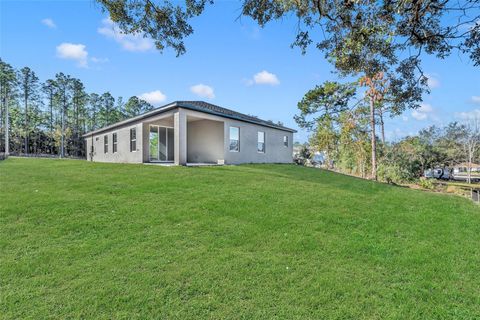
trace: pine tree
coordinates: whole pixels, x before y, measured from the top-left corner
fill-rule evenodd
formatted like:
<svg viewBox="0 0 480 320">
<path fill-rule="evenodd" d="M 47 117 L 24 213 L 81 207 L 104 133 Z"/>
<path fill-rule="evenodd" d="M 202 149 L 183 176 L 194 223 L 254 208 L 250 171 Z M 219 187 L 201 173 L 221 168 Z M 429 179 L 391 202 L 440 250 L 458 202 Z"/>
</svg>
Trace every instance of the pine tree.
<svg viewBox="0 0 480 320">
<path fill-rule="evenodd" d="M 24 107 L 24 127 L 23 131 L 24 137 L 24 151 L 27 155 L 30 150 L 29 141 L 29 137 L 33 130 L 30 122 L 31 112 L 34 107 L 34 104 L 38 103 L 39 97 L 39 80 L 34 71 L 32 71 L 29 67 L 25 67 L 20 69 L 17 76 L 18 78 L 19 93 Z"/>
</svg>

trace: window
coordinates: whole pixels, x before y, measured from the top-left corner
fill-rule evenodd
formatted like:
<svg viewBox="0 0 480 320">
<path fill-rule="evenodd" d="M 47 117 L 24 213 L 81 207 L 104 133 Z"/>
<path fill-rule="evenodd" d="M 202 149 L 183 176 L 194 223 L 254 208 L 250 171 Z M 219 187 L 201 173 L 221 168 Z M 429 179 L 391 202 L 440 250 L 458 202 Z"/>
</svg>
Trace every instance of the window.
<svg viewBox="0 0 480 320">
<path fill-rule="evenodd" d="M 257 150 L 260 153 L 265 153 L 265 132 L 263 132 L 259 131 L 258 133 Z"/>
<path fill-rule="evenodd" d="M 104 153 L 108 153 L 108 135 L 105 135 L 104 138 Z"/>
<path fill-rule="evenodd" d="M 239 152 L 240 150 L 240 133 L 239 135 L 240 128 L 238 127 L 230 127 L 230 141 L 229 150 L 232 152 Z"/>
<path fill-rule="evenodd" d="M 130 151 L 132 152 L 136 151 L 136 128 L 131 128 L 130 131 Z"/>
<path fill-rule="evenodd" d="M 288 147 L 288 136 L 284 136 L 283 141 L 284 146 L 287 147 Z"/>
<path fill-rule="evenodd" d="M 117 151 L 117 133 L 113 133 L 112 136 L 113 154 L 114 153 L 118 152 Z"/>
</svg>

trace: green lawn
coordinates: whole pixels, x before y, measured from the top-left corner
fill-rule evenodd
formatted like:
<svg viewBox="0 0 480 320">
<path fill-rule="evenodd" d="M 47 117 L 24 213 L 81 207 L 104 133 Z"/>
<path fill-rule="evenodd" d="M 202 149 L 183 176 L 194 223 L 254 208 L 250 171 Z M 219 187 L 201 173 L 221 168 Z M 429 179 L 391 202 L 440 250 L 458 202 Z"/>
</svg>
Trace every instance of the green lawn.
<svg viewBox="0 0 480 320">
<path fill-rule="evenodd" d="M 289 165 L 251 165 L 195 168 L 91 163 L 85 161 L 28 159 L 11 158 L 0 162 L 0 319 L 84 318 L 117 319 L 223 319 L 480 319 L 480 207 L 461 197 L 429 193 L 375 183 L 320 170 Z"/>
</svg>

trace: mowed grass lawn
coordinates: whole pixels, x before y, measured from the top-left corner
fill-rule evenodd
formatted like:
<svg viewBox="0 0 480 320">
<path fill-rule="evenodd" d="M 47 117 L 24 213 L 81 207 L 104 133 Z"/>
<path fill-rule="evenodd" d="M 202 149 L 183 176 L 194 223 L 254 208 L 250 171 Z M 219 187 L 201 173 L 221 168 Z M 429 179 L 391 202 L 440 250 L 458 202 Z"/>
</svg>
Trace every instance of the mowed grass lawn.
<svg viewBox="0 0 480 320">
<path fill-rule="evenodd" d="M 0 319 L 94 319 L 363 319 L 480 319 L 480 208 L 466 199 L 374 183 L 320 170 L 287 165 L 250 165 L 194 168 L 92 163 L 84 161 L 11 158 L 0 163 Z"/>
</svg>

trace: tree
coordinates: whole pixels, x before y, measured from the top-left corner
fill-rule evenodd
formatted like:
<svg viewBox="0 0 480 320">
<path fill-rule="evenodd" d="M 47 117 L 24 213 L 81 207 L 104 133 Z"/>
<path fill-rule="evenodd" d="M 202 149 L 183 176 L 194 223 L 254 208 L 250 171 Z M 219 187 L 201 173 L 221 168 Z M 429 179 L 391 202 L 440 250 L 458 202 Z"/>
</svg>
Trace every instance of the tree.
<svg viewBox="0 0 480 320">
<path fill-rule="evenodd" d="M 152 105 L 145 101 L 135 96 L 131 96 L 128 100 L 124 107 L 124 117 L 128 118 L 136 116 L 151 110 L 154 108 Z"/>
<path fill-rule="evenodd" d="M 90 107 L 88 111 L 90 120 L 89 123 L 89 130 L 96 130 L 98 127 L 98 114 L 100 110 L 102 103 L 101 96 L 96 93 L 91 93 L 89 96 L 88 100 Z"/>
<path fill-rule="evenodd" d="M 57 88 L 57 96 L 60 102 L 60 116 L 61 120 L 60 135 L 60 156 L 61 158 L 65 157 L 65 145 L 66 135 L 67 113 L 69 105 L 69 101 L 71 96 L 71 84 L 72 78 L 69 76 L 62 73 L 57 73 L 55 76 L 55 81 Z"/>
<path fill-rule="evenodd" d="M 311 144 L 320 151 L 325 151 L 327 163 L 330 164 L 334 157 L 333 155 L 337 149 L 338 137 L 338 127 L 339 119 L 342 113 L 349 110 L 349 103 L 351 99 L 355 94 L 355 87 L 351 84 L 343 84 L 327 81 L 322 86 L 317 86 L 313 89 L 307 92 L 297 106 L 301 114 L 294 116 L 295 120 L 299 126 L 313 132 L 311 140 Z"/>
<path fill-rule="evenodd" d="M 465 130 L 461 142 L 463 146 L 464 152 L 466 156 L 468 165 L 467 172 L 467 182 L 471 184 L 471 170 L 473 161 L 478 150 L 478 147 L 480 143 L 480 118 L 476 117 L 469 120 L 465 123 Z"/>
<path fill-rule="evenodd" d="M 72 79 L 72 112 L 73 120 L 71 124 L 73 128 L 73 139 L 72 143 L 73 151 L 77 157 L 81 155 L 83 151 L 84 145 L 83 139 L 81 137 L 84 132 L 81 124 L 84 120 L 86 113 L 86 107 L 88 96 L 85 90 L 83 83 L 78 79 Z"/>
<path fill-rule="evenodd" d="M 438 146 L 442 151 L 445 155 L 445 165 L 450 166 L 464 162 L 465 158 L 463 154 L 463 150 L 462 141 L 466 130 L 465 125 L 457 122 L 452 122 L 447 125 L 443 130 L 443 134 L 439 137 L 437 142 Z"/>
<path fill-rule="evenodd" d="M 416 66 L 420 66 L 419 53 L 435 54 L 442 59 L 456 49 L 469 55 L 475 65 L 480 65 L 480 25 L 475 23 L 480 16 L 478 0 L 472 0 L 460 2 L 431 0 L 419 1 L 374 1 L 364 0 L 356 1 L 314 0 L 298 1 L 276 0 L 245 0 L 242 4 L 242 15 L 250 17 L 263 27 L 269 22 L 282 19 L 287 16 L 294 16 L 298 18 L 298 26 L 294 44 L 305 50 L 314 42 L 319 49 L 326 49 L 326 57 L 344 57 L 335 63 L 347 64 L 351 61 L 361 62 L 360 54 L 365 46 L 371 43 L 379 34 L 388 36 L 391 47 L 400 52 L 395 58 L 403 57 L 407 61 L 414 57 Z M 188 20 L 203 13 L 207 4 L 213 4 L 214 0 L 191 0 L 175 5 L 170 1 L 140 0 L 96 0 L 123 32 L 138 34 L 152 38 L 160 51 L 169 46 L 179 55 L 187 52 L 183 40 L 194 32 Z M 392 52 L 379 50 L 381 56 L 388 57 Z M 373 44 L 382 49 L 381 40 Z M 319 38 L 313 39 L 312 34 Z M 411 55 L 407 49 L 412 49 Z M 353 53 L 349 59 L 348 53 Z"/>
<path fill-rule="evenodd" d="M 114 97 L 109 93 L 111 92 L 106 92 L 99 98 L 101 99 L 101 103 L 99 112 L 99 116 L 100 126 L 102 127 L 107 126 L 115 122 L 117 115 L 115 115 L 116 110 L 115 109 L 115 101 Z"/>
<path fill-rule="evenodd" d="M 10 113 L 9 106 L 10 100 L 15 93 L 17 80 L 15 70 L 9 64 L 5 62 L 0 59 L 0 101 L 1 105 L 0 110 L 4 110 L 0 112 L 4 118 L 4 147 L 5 153 L 8 157 L 10 144 L 9 138 L 10 132 Z M 0 117 L 0 122 L 2 122 L 2 117 Z"/>
<path fill-rule="evenodd" d="M 39 98 L 38 90 L 39 88 L 39 80 L 34 71 L 27 67 L 23 67 L 18 73 L 18 82 L 20 95 L 23 102 L 24 108 L 24 152 L 28 154 L 29 152 L 29 136 L 32 130 L 31 125 L 29 120 L 30 116 L 29 111 L 29 107 L 32 103 L 36 103 Z"/>
<path fill-rule="evenodd" d="M 55 97 L 57 94 L 57 85 L 55 80 L 49 79 L 42 85 L 42 89 L 45 95 L 47 96 L 49 112 L 48 121 L 49 132 L 48 137 L 49 141 L 48 143 L 49 147 L 49 151 L 52 155 L 54 151 L 54 111 Z"/>
</svg>

